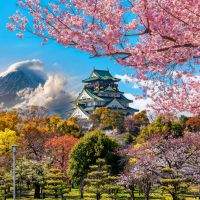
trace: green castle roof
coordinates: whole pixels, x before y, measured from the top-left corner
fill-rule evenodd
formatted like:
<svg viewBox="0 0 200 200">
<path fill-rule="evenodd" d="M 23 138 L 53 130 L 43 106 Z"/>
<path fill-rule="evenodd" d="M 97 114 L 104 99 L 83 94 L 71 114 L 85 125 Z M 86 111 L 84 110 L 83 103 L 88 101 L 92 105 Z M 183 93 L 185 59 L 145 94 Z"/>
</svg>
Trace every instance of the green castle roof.
<svg viewBox="0 0 200 200">
<path fill-rule="evenodd" d="M 99 90 L 93 92 L 99 94 L 101 94 L 99 93 L 104 94 L 104 93 L 111 94 L 123 94 L 124 92 L 119 91 L 115 91 L 101 90 L 97 91 Z"/>
<path fill-rule="evenodd" d="M 104 99 L 94 94 L 92 90 L 87 88 L 87 90 L 85 87 L 84 91 L 85 90 L 89 96 L 95 99 L 100 101 L 104 101 Z"/>
<path fill-rule="evenodd" d="M 100 70 L 94 69 L 93 72 L 94 73 L 100 77 L 106 77 L 104 76 L 109 77 L 114 77 L 110 74 L 109 70 Z"/>
<path fill-rule="evenodd" d="M 121 80 L 120 79 L 113 77 L 109 71 L 110 70 L 100 70 L 94 69 L 91 74 L 90 77 L 82 81 L 85 83 L 98 80 L 109 80 L 117 82 Z"/>
<path fill-rule="evenodd" d="M 135 112 L 139 112 L 139 109 L 136 109 L 129 107 L 127 108 L 127 112 L 131 112 L 129 113 Z"/>
<path fill-rule="evenodd" d="M 88 112 L 86 111 L 85 110 L 80 104 L 79 106 L 78 106 L 81 111 L 87 116 L 89 116 Z"/>
<path fill-rule="evenodd" d="M 85 89 L 81 92 L 79 96 L 81 95 L 83 91 L 86 91 L 89 96 L 95 100 L 102 101 L 110 102 L 111 101 L 115 98 L 122 103 L 130 103 L 134 101 L 128 99 L 124 96 L 121 94 L 120 97 L 100 97 L 94 94 L 94 91 L 90 89 L 86 88 L 83 88 Z M 83 101 L 85 100 L 81 100 L 79 101 Z"/>
</svg>

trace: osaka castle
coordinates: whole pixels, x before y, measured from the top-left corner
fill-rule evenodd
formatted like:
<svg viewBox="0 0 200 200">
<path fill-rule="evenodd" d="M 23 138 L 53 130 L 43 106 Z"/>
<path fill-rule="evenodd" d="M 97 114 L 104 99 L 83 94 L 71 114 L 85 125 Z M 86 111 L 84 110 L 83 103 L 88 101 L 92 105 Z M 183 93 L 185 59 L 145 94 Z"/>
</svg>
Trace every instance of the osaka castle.
<svg viewBox="0 0 200 200">
<path fill-rule="evenodd" d="M 78 96 L 75 102 L 76 107 L 74 108 L 72 112 L 71 117 L 75 117 L 85 119 L 89 119 L 90 114 L 92 114 L 95 110 L 96 109 L 100 107 L 106 107 L 110 109 L 113 109 L 123 111 L 125 115 L 129 115 L 139 111 L 139 110 L 129 107 L 129 103 L 133 101 L 128 99 L 124 96 L 124 92 L 119 91 L 118 84 L 120 80 L 120 79 L 113 77 L 109 71 L 110 70 L 101 70 L 93 69 L 92 73 L 90 74 L 89 78 L 86 79 L 82 81 L 84 83 L 84 87 L 82 91 Z"/>
</svg>

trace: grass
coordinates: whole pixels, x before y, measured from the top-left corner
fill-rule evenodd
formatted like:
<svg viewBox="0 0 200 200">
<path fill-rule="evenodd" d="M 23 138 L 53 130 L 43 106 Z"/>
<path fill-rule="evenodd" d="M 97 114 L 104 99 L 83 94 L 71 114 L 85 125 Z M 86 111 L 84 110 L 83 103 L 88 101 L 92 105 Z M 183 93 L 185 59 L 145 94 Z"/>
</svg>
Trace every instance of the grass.
<svg viewBox="0 0 200 200">
<path fill-rule="evenodd" d="M 161 193 L 159 190 L 155 190 L 150 196 L 150 200 L 172 200 L 172 199 L 169 195 L 165 193 Z M 80 198 L 80 194 L 78 189 L 72 189 L 72 191 L 68 193 L 65 197 L 66 200 L 83 200 L 83 199 Z M 29 200 L 33 199 L 33 191 L 32 191 L 28 193 L 24 193 L 22 197 L 21 198 L 17 197 L 17 199 L 25 200 Z M 117 198 L 120 200 L 128 200 L 130 199 L 128 194 L 126 193 L 122 194 L 122 193 L 118 195 L 122 197 Z M 91 194 L 87 193 L 85 193 L 84 196 L 84 200 L 96 199 L 95 198 L 91 198 Z M 137 191 L 135 195 L 136 199 L 137 200 L 144 200 L 144 196 L 142 195 L 139 196 L 139 194 Z M 184 196 L 184 200 L 197 200 L 197 198 L 195 198 L 191 197 L 189 194 Z M 55 198 L 44 198 L 47 200 L 55 200 Z M 12 198 L 7 198 L 7 200 L 12 200 Z M 1 198 L 0 196 L 0 200 L 3 200 L 2 196 Z M 61 198 L 58 198 L 58 200 L 61 200 Z M 102 200 L 104 200 L 103 197 Z M 125 196 L 127 197 L 124 197 Z"/>
</svg>

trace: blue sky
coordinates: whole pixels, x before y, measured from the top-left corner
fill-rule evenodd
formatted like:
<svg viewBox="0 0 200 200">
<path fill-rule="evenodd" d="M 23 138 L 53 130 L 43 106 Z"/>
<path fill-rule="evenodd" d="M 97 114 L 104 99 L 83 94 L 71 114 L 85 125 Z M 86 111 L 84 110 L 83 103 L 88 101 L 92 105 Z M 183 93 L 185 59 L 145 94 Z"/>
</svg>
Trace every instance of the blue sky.
<svg viewBox="0 0 200 200">
<path fill-rule="evenodd" d="M 44 46 L 41 46 L 41 39 L 34 36 L 28 38 L 20 39 L 16 37 L 16 33 L 8 31 L 6 28 L 6 24 L 8 21 L 8 17 L 14 13 L 17 8 L 15 4 L 16 4 L 17 0 L 1 0 L 0 5 L 0 50 L 1 54 L 0 59 L 0 71 L 5 70 L 8 66 L 12 64 L 23 60 L 32 59 L 37 59 L 41 60 L 44 64 L 47 71 L 51 73 L 63 73 L 67 75 L 76 77 L 77 85 L 80 89 L 80 84 L 82 79 L 86 78 L 90 73 L 94 66 L 99 69 L 104 69 L 109 68 L 113 75 L 118 74 L 124 74 L 123 67 L 117 64 L 112 60 L 108 58 L 90 58 L 89 54 L 73 48 L 66 48 L 53 42 L 51 42 Z M 121 89 L 126 92 L 133 92 L 131 85 L 121 83 L 120 86 Z"/>
<path fill-rule="evenodd" d="M 54 42 L 50 42 L 43 46 L 41 44 L 41 38 L 34 36 L 29 36 L 22 39 L 16 38 L 16 33 L 8 31 L 6 28 L 6 24 L 9 20 L 8 17 L 14 14 L 17 8 L 16 5 L 17 0 L 1 0 L 0 3 L 0 73 L 8 68 L 11 64 L 22 61 L 27 60 L 37 59 L 44 63 L 45 69 L 48 73 L 55 74 L 61 74 L 67 77 L 72 77 L 72 83 L 65 87 L 66 91 L 69 91 L 73 89 L 75 93 L 80 92 L 83 86 L 81 81 L 89 76 L 93 68 L 100 69 L 105 69 L 109 68 L 113 75 L 125 75 L 125 71 L 124 67 L 119 65 L 115 63 L 115 61 L 108 58 L 90 58 L 89 54 L 73 48 L 66 48 Z M 133 94 L 141 94 L 141 91 L 137 88 L 135 84 L 128 84 L 121 81 L 120 86 L 121 91 L 127 93 L 127 97 L 134 100 Z M 139 109 L 145 109 L 147 103 L 150 103 L 150 99 L 144 99 L 140 100 L 135 100 L 132 106 Z M 126 75 L 122 78 L 128 79 Z"/>
</svg>

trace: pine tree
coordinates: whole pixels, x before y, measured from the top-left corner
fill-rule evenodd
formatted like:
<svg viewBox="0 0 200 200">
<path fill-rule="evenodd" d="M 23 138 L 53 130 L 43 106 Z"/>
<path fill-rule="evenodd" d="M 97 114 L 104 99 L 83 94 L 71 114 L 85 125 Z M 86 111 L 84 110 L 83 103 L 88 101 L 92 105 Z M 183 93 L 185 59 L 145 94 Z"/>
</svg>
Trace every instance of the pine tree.
<svg viewBox="0 0 200 200">
<path fill-rule="evenodd" d="M 11 194 L 10 188 L 11 190 L 12 182 L 12 178 L 11 173 L 7 173 L 1 176 L 0 177 L 0 196 L 3 196 L 3 199 L 6 200 L 8 195 L 9 195 L 10 192 Z"/>
<path fill-rule="evenodd" d="M 94 165 L 90 166 L 90 171 L 87 175 L 87 177 L 85 180 L 85 185 L 86 183 L 85 190 L 88 192 L 95 195 L 96 200 L 102 199 L 101 198 L 101 196 L 104 200 L 107 199 L 116 199 L 118 193 L 121 188 L 120 186 L 115 183 L 117 181 L 117 177 L 113 176 L 110 175 L 109 170 L 109 165 L 106 165 L 106 163 L 104 159 L 100 159 L 100 158 L 96 160 L 96 165 Z"/>
<path fill-rule="evenodd" d="M 45 194 L 53 196 L 56 198 L 59 198 L 60 195 L 63 200 L 64 194 L 68 192 L 67 184 L 64 180 L 64 174 L 60 172 L 60 170 L 55 168 L 51 168 L 53 169 L 50 169 L 48 174 L 47 175 L 46 181 Z"/>
<path fill-rule="evenodd" d="M 180 194 L 184 194 L 188 191 L 189 185 L 187 182 L 187 179 L 181 173 L 177 171 L 173 168 L 163 168 L 161 171 L 162 175 L 162 179 L 160 181 L 160 189 L 164 191 L 166 191 L 170 193 L 173 199 L 174 200 L 179 200 L 180 198 Z"/>
</svg>

